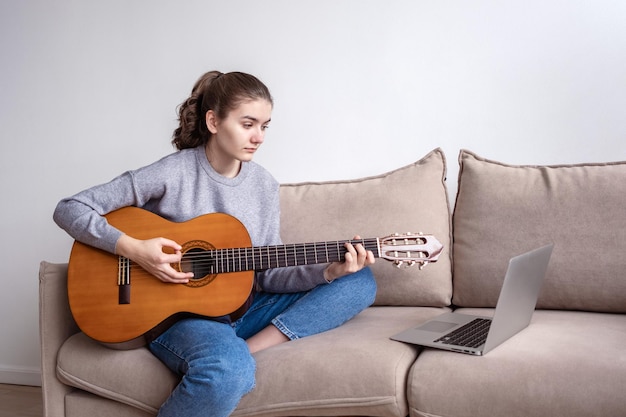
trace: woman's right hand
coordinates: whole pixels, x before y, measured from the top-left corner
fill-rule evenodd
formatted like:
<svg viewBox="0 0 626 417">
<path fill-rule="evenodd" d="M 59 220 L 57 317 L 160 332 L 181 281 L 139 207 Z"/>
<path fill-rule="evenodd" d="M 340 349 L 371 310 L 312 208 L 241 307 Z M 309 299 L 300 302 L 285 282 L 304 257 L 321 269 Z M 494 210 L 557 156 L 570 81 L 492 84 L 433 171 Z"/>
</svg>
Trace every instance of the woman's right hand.
<svg viewBox="0 0 626 417">
<path fill-rule="evenodd" d="M 136 263 L 149 273 L 165 283 L 187 283 L 193 276 L 193 272 L 180 272 L 174 269 L 170 264 L 180 262 L 182 257 L 182 248 L 179 244 L 172 240 L 160 237 L 146 240 L 142 240 L 136 239 L 124 234 L 118 240 L 116 247 L 116 254 L 123 256 Z M 174 253 L 167 253 L 162 249 L 167 248 L 173 249 Z"/>
</svg>

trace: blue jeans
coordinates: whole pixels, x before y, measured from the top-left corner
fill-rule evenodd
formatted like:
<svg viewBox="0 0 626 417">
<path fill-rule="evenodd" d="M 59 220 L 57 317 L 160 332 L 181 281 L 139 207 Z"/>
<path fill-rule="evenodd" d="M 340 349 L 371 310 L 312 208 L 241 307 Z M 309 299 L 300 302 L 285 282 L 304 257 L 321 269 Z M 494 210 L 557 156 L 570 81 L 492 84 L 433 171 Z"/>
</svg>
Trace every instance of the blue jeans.
<svg viewBox="0 0 626 417">
<path fill-rule="evenodd" d="M 231 324 L 201 319 L 187 319 L 177 322 L 148 346 L 151 352 L 173 371 L 183 378 L 159 411 L 158 417 L 184 416 L 190 417 L 211 415 L 217 417 L 225 417 L 231 414 L 243 396 L 254 388 L 256 363 L 244 341 L 272 323 L 291 340 L 319 333 L 339 326 L 373 303 L 376 292 L 376 284 L 370 269 L 366 268 L 358 272 L 336 280 L 327 285 L 321 285 L 307 292 L 281 294 L 258 293 L 248 311 L 238 320 Z"/>
</svg>

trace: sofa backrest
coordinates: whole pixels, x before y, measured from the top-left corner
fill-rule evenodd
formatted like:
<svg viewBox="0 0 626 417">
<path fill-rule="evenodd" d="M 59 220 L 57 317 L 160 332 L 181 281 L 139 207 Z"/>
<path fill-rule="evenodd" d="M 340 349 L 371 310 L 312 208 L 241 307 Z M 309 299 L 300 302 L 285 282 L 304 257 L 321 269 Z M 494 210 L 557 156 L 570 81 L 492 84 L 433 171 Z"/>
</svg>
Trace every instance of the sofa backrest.
<svg viewBox="0 0 626 417">
<path fill-rule="evenodd" d="M 450 247 L 450 210 L 445 184 L 446 166 L 444 154 L 440 149 L 435 149 L 423 158 L 412 164 L 380 175 L 352 180 L 313 183 L 283 184 L 280 191 L 281 207 L 281 234 L 284 243 L 299 243 L 350 239 L 357 233 L 363 238 L 383 237 L 393 233 L 418 232 L 434 235 L 445 247 L 438 261 L 420 270 L 416 267 L 398 269 L 390 263 L 380 259 L 372 266 L 378 285 L 376 305 L 447 306 L 451 301 L 452 289 Z"/>
<path fill-rule="evenodd" d="M 482 158 L 463 149 L 459 157 L 460 168 L 458 190 L 453 219 L 454 241 L 454 305 L 468 307 L 494 307 L 510 257 L 551 242 L 556 244 L 538 303 L 538 308 L 579 310 L 626 313 L 626 162 L 591 164 L 539 166 L 535 165 L 510 165 Z"/>
</svg>

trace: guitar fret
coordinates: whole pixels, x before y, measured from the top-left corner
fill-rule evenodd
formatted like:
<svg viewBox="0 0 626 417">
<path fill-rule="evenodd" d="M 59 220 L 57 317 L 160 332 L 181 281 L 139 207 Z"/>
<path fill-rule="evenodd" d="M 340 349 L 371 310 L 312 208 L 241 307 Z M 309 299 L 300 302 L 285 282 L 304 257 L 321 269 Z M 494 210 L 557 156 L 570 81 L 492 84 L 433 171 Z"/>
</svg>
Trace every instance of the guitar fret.
<svg viewBox="0 0 626 417">
<path fill-rule="evenodd" d="M 282 266 L 280 258 L 280 248 L 281 247 L 277 246 L 275 248 L 275 255 L 276 263 L 276 267 L 280 267 Z"/>
<path fill-rule="evenodd" d="M 265 247 L 260 247 L 259 250 L 259 269 L 263 270 L 264 268 L 265 270 L 265 258 L 266 260 L 265 253 Z"/>
<path fill-rule="evenodd" d="M 286 266 L 290 264 L 287 261 L 287 245 L 283 245 L 283 252 L 285 256 L 285 258 L 283 266 Z"/>
<path fill-rule="evenodd" d="M 259 249 L 258 247 L 259 257 L 259 262 L 258 269 L 262 270 L 265 269 L 265 263 L 264 247 L 260 247 Z"/>
<path fill-rule="evenodd" d="M 309 250 L 307 253 L 305 250 L 306 254 L 307 264 L 316 264 L 316 254 L 314 249 L 316 244 L 312 243 L 314 244 L 307 244 L 306 246 Z M 313 249 L 313 251 L 310 250 Z"/>
<path fill-rule="evenodd" d="M 279 251 L 278 247 L 275 247 L 276 264 L 276 267 L 280 267 L 281 265 L 280 266 L 279 255 Z"/>
</svg>

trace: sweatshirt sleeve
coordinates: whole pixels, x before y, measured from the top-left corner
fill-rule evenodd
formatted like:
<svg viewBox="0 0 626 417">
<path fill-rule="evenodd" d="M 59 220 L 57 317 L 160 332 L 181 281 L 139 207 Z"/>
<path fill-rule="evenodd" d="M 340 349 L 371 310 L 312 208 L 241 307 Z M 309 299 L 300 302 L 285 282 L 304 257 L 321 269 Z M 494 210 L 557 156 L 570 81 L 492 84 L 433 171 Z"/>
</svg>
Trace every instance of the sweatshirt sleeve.
<svg viewBox="0 0 626 417">
<path fill-rule="evenodd" d="M 75 239 L 86 244 L 102 249 L 111 253 L 115 253 L 115 247 L 118 239 L 124 233 L 108 224 L 104 215 L 125 206 L 137 205 L 133 184 L 132 173 L 126 172 L 108 183 L 96 186 L 64 199 L 59 202 L 53 214 L 54 221 L 71 236 Z"/>
<path fill-rule="evenodd" d="M 328 283 L 322 274 L 324 270 L 329 264 L 318 264 L 314 265 L 299 266 L 271 269 L 257 273 L 257 282 L 262 291 L 275 293 L 290 293 L 294 292 L 307 291 L 319 285 Z"/>
</svg>

